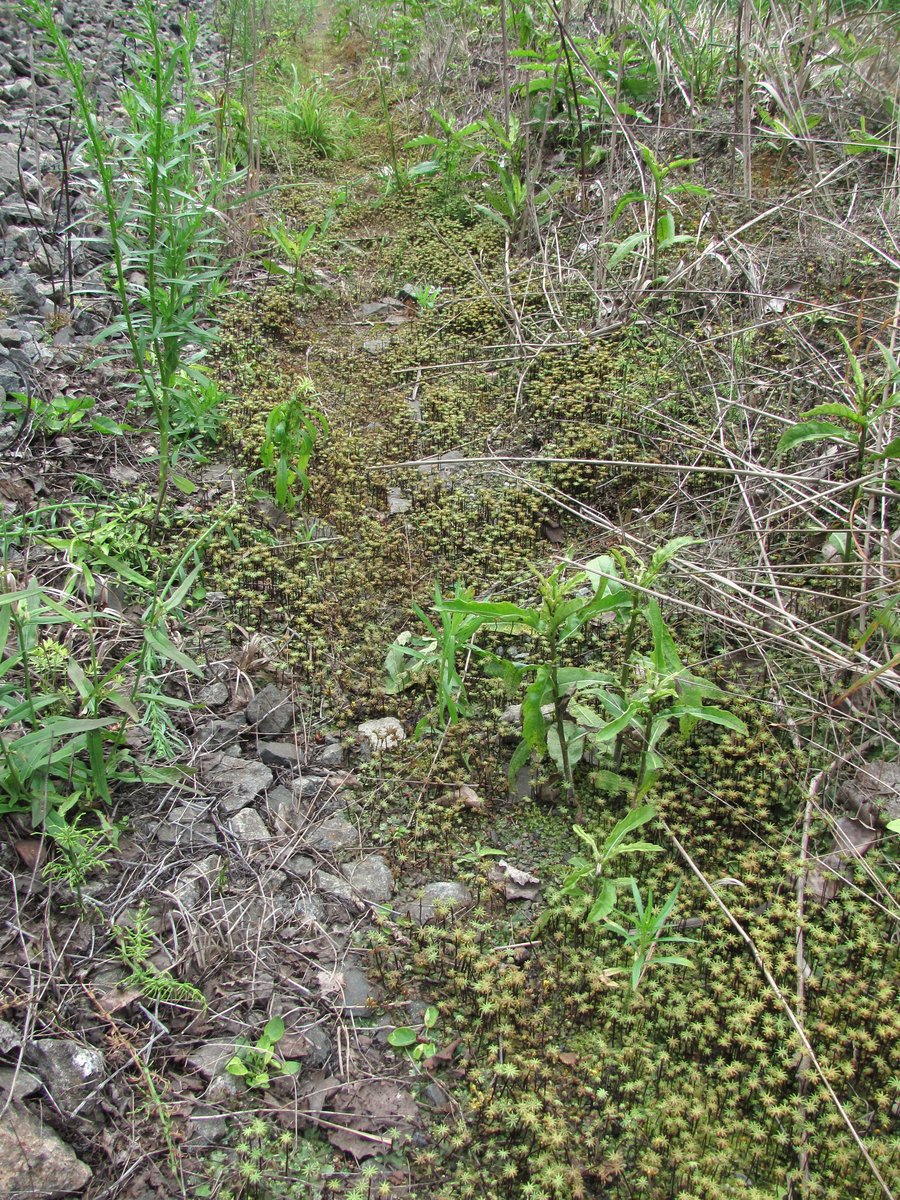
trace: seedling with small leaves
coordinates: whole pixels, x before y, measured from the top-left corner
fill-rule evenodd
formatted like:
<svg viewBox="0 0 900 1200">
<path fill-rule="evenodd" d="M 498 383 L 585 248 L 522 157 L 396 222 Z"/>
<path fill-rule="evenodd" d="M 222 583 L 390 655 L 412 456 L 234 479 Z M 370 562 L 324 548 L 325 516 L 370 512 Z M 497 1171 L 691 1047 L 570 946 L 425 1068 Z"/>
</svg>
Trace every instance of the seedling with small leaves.
<svg viewBox="0 0 900 1200">
<path fill-rule="evenodd" d="M 408 1026 L 395 1028 L 388 1036 L 387 1041 L 393 1048 L 404 1051 L 416 1064 L 426 1059 L 434 1057 L 438 1050 L 437 1044 L 432 1040 L 432 1031 L 438 1023 L 439 1011 L 436 1006 L 428 1006 L 423 1015 L 422 1027 L 418 1029 Z"/>
<path fill-rule="evenodd" d="M 279 1016 L 269 1019 L 255 1046 L 244 1040 L 239 1042 L 237 1052 L 226 1065 L 226 1070 L 231 1074 L 244 1080 L 249 1088 L 264 1089 L 268 1087 L 273 1073 L 288 1076 L 296 1075 L 300 1070 L 300 1062 L 280 1058 L 276 1048 L 285 1033 L 284 1020 Z"/>
</svg>

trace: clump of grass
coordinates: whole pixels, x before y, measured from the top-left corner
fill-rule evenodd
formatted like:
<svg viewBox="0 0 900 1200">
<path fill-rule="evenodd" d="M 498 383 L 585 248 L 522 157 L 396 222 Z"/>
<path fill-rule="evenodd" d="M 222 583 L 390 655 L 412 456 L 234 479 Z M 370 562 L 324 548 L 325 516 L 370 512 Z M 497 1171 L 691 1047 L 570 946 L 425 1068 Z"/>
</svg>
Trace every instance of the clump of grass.
<svg viewBox="0 0 900 1200">
<path fill-rule="evenodd" d="M 295 68 L 292 93 L 283 110 L 285 131 L 293 139 L 309 149 L 317 156 L 328 159 L 336 157 L 342 148 L 346 134 L 344 121 L 337 109 L 332 95 L 319 80 L 305 86 L 301 84 Z"/>
</svg>

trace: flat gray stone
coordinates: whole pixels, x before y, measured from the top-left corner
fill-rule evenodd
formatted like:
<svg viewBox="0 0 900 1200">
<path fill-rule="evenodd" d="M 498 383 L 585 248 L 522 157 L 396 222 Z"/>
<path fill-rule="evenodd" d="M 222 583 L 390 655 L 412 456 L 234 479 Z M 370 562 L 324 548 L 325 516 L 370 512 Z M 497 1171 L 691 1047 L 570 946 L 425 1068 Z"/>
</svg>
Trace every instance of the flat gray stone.
<svg viewBox="0 0 900 1200">
<path fill-rule="evenodd" d="M 173 808 L 167 821 L 160 822 L 155 831 L 157 839 L 164 844 L 182 846 L 193 849 L 216 846 L 216 829 L 212 823 L 203 819 L 209 815 L 209 805 L 192 801 Z"/>
<path fill-rule="evenodd" d="M 339 768 L 343 765 L 344 759 L 344 753 L 343 746 L 338 742 L 327 744 L 315 757 L 315 765 L 329 771 Z"/>
<path fill-rule="evenodd" d="M 294 713 L 289 693 L 273 684 L 268 684 L 248 704 L 245 711 L 247 722 L 255 727 L 259 734 L 267 736 L 277 736 L 293 725 Z"/>
<path fill-rule="evenodd" d="M 181 904 L 188 909 L 196 907 L 209 893 L 215 885 L 221 873 L 223 859 L 218 855 L 210 855 L 180 873 L 172 887 L 172 892 Z"/>
<path fill-rule="evenodd" d="M 359 835 L 357 830 L 342 814 L 335 814 L 315 826 L 306 833 L 305 838 L 306 844 L 313 849 L 325 853 L 333 853 L 359 844 Z"/>
<path fill-rule="evenodd" d="M 253 808 L 243 808 L 236 813 L 228 823 L 229 829 L 240 842 L 256 843 L 271 841 L 272 835 L 260 816 Z"/>
<path fill-rule="evenodd" d="M 345 877 L 328 872 L 320 870 L 315 873 L 314 880 L 314 886 L 320 891 L 328 895 L 347 902 L 352 903 L 356 898 L 352 885 Z"/>
<path fill-rule="evenodd" d="M 189 1055 L 187 1059 L 188 1064 L 194 1067 L 204 1078 L 209 1079 L 225 1071 L 226 1066 L 235 1053 L 235 1043 L 233 1039 L 229 1040 L 223 1038 L 204 1043 Z"/>
<path fill-rule="evenodd" d="M 223 754 L 214 763 L 210 763 L 202 773 L 207 782 L 220 794 L 220 802 L 228 814 L 232 815 L 253 802 L 259 794 L 273 782 L 273 774 L 269 767 L 255 760 L 247 760 L 233 756 Z"/>
<path fill-rule="evenodd" d="M 0 1071 L 0 1106 L 5 1103 L 6 1099 L 11 1095 L 14 1102 L 33 1096 L 42 1091 L 43 1086 L 41 1080 L 34 1074 L 23 1067 L 16 1070 L 11 1067 L 2 1067 Z"/>
<path fill-rule="evenodd" d="M 300 769 L 304 761 L 303 753 L 293 742 L 275 741 L 258 742 L 258 751 L 260 759 L 265 763 L 277 767 L 284 767 L 295 771 Z"/>
<path fill-rule="evenodd" d="M 232 719 L 213 719 L 202 724 L 198 729 L 194 740 L 198 748 L 206 752 L 213 752 L 228 749 L 231 756 L 236 757 L 241 753 L 236 744 L 238 739 L 246 727 L 241 723 Z"/>
<path fill-rule="evenodd" d="M 341 973 L 343 977 L 341 1003 L 342 1010 L 345 1014 L 357 1017 L 371 1016 L 372 1009 L 378 998 L 378 991 L 362 970 L 356 967 L 344 967 Z"/>
<path fill-rule="evenodd" d="M 105 1076 L 105 1061 L 102 1053 L 96 1048 L 65 1039 L 38 1039 L 28 1047 L 27 1057 L 34 1066 L 60 1110 L 70 1115 L 84 1102 Z M 96 1098 L 90 1102 L 96 1104 Z"/>
<path fill-rule="evenodd" d="M 229 687 L 223 682 L 219 681 L 215 681 L 204 686 L 199 692 L 197 698 L 199 702 L 210 707 L 218 707 L 228 702 L 230 695 Z"/>
<path fill-rule="evenodd" d="M 390 338 L 382 337 L 384 338 L 376 338 L 368 339 L 362 343 L 362 347 L 365 352 L 374 356 L 380 355 L 390 348 Z"/>
<path fill-rule="evenodd" d="M 870 763 L 859 769 L 853 777 L 842 784 L 838 791 L 837 801 L 854 816 L 861 816 L 873 823 L 884 824 L 891 820 L 900 818 L 900 762 L 879 761 Z"/>
<path fill-rule="evenodd" d="M 17 1104 L 11 1104 L 0 1123 L 0 1196 L 11 1199 L 19 1197 L 69 1197 L 82 1191 L 92 1178 L 92 1171 L 48 1125 Z"/>
<path fill-rule="evenodd" d="M 418 922 L 425 923 L 434 918 L 437 912 L 468 906 L 472 903 L 471 891 L 462 882 L 440 881 L 427 885 L 418 897 L 404 905 L 402 910 Z"/>
<path fill-rule="evenodd" d="M 346 877 L 354 892 L 362 898 L 377 904 L 385 904 L 390 900 L 394 889 L 394 882 L 392 874 L 385 859 L 379 855 L 370 855 L 346 867 Z"/>
<path fill-rule="evenodd" d="M 296 801 L 308 801 L 319 797 L 329 786 L 328 776 L 322 773 L 314 771 L 305 771 L 291 783 L 291 791 Z"/>
</svg>

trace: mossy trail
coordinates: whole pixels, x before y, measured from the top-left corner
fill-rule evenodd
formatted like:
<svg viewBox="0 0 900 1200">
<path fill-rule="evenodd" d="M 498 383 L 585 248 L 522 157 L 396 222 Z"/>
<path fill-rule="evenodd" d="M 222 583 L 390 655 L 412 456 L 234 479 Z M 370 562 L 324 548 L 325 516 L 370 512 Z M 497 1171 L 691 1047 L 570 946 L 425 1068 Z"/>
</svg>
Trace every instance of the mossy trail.
<svg viewBox="0 0 900 1200">
<path fill-rule="evenodd" d="M 690 325 L 664 307 L 598 336 L 579 280 L 552 279 L 518 261 L 506 285 L 502 234 L 457 196 L 428 185 L 385 196 L 373 171 L 390 160 L 374 79 L 347 52 L 334 50 L 322 10 L 300 61 L 358 114 L 344 156 L 327 161 L 296 153 L 263 203 L 295 228 L 333 214 L 312 255 L 319 272 L 317 294 L 298 297 L 264 280 L 227 304 L 216 372 L 238 397 L 227 422 L 231 450 L 248 469 L 256 469 L 266 415 L 304 375 L 312 378 L 331 427 L 312 459 L 310 500 L 292 522 L 265 504 L 228 517 L 208 558 L 212 585 L 225 593 L 235 626 L 262 631 L 279 645 L 316 718 L 349 731 L 361 720 L 391 713 L 412 730 L 433 702 L 421 689 L 387 696 L 382 665 L 391 639 L 414 622 L 410 609 L 460 581 L 492 596 L 528 596 L 531 564 L 547 564 L 569 545 L 581 556 L 609 545 L 608 525 L 664 540 L 672 531 L 675 508 L 726 514 L 717 480 L 696 473 L 679 482 L 647 465 L 701 457 L 706 430 L 715 418 L 704 348 L 727 328 L 727 313 Z M 594 1196 L 768 1200 L 796 1180 L 798 1144 L 810 1145 L 810 1196 L 839 1200 L 879 1194 L 823 1087 L 803 1062 L 783 1011 L 762 983 L 748 950 L 669 846 L 637 871 L 660 897 L 680 880 L 679 917 L 702 917 L 691 950 L 695 969 L 652 972 L 639 995 L 629 995 L 611 970 L 625 963 L 620 939 L 589 924 L 564 899 L 547 902 L 575 846 L 553 779 L 534 777 L 526 796 L 511 798 L 506 781 L 510 731 L 498 719 L 509 702 L 500 680 L 471 678 L 475 718 L 405 745 L 366 774 L 361 815 L 371 841 L 383 847 L 403 880 L 465 879 L 477 898 L 473 913 L 414 930 L 384 920 L 370 936 L 371 962 L 390 992 L 416 994 L 440 1007 L 440 1041 L 460 1043 L 450 1062 L 433 1068 L 455 1100 L 434 1122 L 429 1145 L 412 1157 L 410 1194 L 421 1198 Z M 679 751 L 653 800 L 709 879 L 736 880 L 731 905 L 788 995 L 796 988 L 796 817 L 803 765 L 773 713 L 741 678 L 722 673 L 750 735 L 694 735 Z M 818 915 L 809 930 L 808 1023 L 824 1065 L 885 1172 L 900 1171 L 897 1137 L 900 1013 L 891 980 L 897 955 L 877 912 L 851 890 Z M 481 848 L 497 849 L 545 883 L 544 906 L 505 900 Z M 571 649 L 573 661 L 618 662 L 622 636 L 603 625 Z M 580 781 L 591 827 L 606 832 L 627 805 L 591 790 L 587 771 Z M 681 621 L 679 636 L 696 661 L 717 659 L 723 645 L 712 631 Z M 756 350 L 776 372 L 792 351 L 776 328 L 759 333 Z M 443 289 L 432 312 L 397 299 L 408 282 Z M 421 115 L 409 103 L 391 108 L 397 142 L 416 132 Z M 452 789 L 471 786 L 484 805 L 467 808 Z"/>
</svg>

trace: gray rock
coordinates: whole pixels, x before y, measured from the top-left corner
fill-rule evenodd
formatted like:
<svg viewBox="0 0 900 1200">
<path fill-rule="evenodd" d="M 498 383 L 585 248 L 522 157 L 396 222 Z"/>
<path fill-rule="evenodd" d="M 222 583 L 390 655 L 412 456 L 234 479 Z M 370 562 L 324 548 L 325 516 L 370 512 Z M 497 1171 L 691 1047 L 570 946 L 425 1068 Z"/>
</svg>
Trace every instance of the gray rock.
<svg viewBox="0 0 900 1200">
<path fill-rule="evenodd" d="M 294 714 L 289 694 L 272 684 L 268 684 L 247 704 L 246 717 L 248 723 L 254 726 L 259 734 L 270 736 L 281 734 L 293 724 Z"/>
<path fill-rule="evenodd" d="M 330 771 L 342 767 L 344 760 L 344 753 L 343 746 L 338 742 L 327 744 L 315 757 L 315 765 Z"/>
<path fill-rule="evenodd" d="M 230 694 L 228 686 L 224 682 L 218 681 L 214 681 L 204 686 L 199 692 L 197 698 L 199 702 L 210 707 L 218 707 L 224 704 L 229 700 Z"/>
<path fill-rule="evenodd" d="M 331 1060 L 333 1053 L 333 1048 L 331 1040 L 320 1025 L 313 1025 L 303 1031 L 301 1038 L 305 1046 L 305 1054 L 303 1047 L 294 1052 L 302 1058 L 307 1065 L 318 1067 L 323 1067 Z"/>
<path fill-rule="evenodd" d="M 235 1044 L 233 1040 L 219 1039 L 204 1043 L 189 1055 L 187 1059 L 188 1064 L 196 1069 L 204 1078 L 209 1079 L 224 1072 L 227 1064 L 235 1053 Z"/>
<path fill-rule="evenodd" d="M 411 500 L 404 496 L 402 492 L 398 487 L 388 488 L 387 494 L 388 508 L 389 515 L 396 515 L 403 514 L 409 511 L 412 506 Z"/>
<path fill-rule="evenodd" d="M 870 763 L 857 771 L 853 778 L 843 783 L 838 792 L 837 801 L 855 817 L 860 816 L 865 820 L 882 825 L 891 820 L 900 818 L 900 762 L 889 762 L 880 761 Z"/>
<path fill-rule="evenodd" d="M 242 808 L 228 821 L 228 826 L 232 833 L 242 842 L 266 842 L 271 840 L 272 836 L 259 814 L 252 808 Z"/>
<path fill-rule="evenodd" d="M 11 1200 L 28 1197 L 70 1197 L 84 1189 L 92 1177 L 92 1170 L 77 1157 L 72 1149 L 56 1135 L 48 1125 L 17 1104 L 11 1104 L 0 1123 L 0 1195 Z"/>
<path fill-rule="evenodd" d="M 378 338 L 368 339 L 362 343 L 363 350 L 374 356 L 380 355 L 390 348 L 390 338 Z"/>
<path fill-rule="evenodd" d="M 292 919 L 298 922 L 301 927 L 316 926 L 322 926 L 326 918 L 325 906 L 321 898 L 317 894 L 298 896 L 294 899 L 288 915 Z"/>
<path fill-rule="evenodd" d="M 188 909 L 195 908 L 217 883 L 222 871 L 222 858 L 218 855 L 210 855 L 180 873 L 172 887 L 172 892 L 183 906 Z"/>
<path fill-rule="evenodd" d="M 208 751 L 220 750 L 234 745 L 241 733 L 245 731 L 246 727 L 243 722 L 233 718 L 210 720 L 199 727 L 196 740 L 199 748 Z"/>
<path fill-rule="evenodd" d="M 344 877 L 320 870 L 315 873 L 314 882 L 317 889 L 328 895 L 335 897 L 351 904 L 355 899 L 355 893 L 349 881 Z"/>
<path fill-rule="evenodd" d="M 308 802 L 319 797 L 328 786 L 329 781 L 327 775 L 317 772 L 306 771 L 291 783 L 291 790 L 295 800 Z"/>
<path fill-rule="evenodd" d="M 359 844 L 359 835 L 357 829 L 340 813 L 328 818 L 308 831 L 305 836 L 306 844 L 313 849 L 325 853 L 333 853 Z"/>
<path fill-rule="evenodd" d="M 28 1047 L 26 1055 L 39 1074 L 57 1106 L 63 1111 L 70 1115 L 83 1104 L 102 1080 L 105 1072 L 105 1062 L 102 1053 L 95 1048 L 64 1039 L 54 1038 L 37 1040 Z"/>
<path fill-rule="evenodd" d="M 258 742 L 258 753 L 263 762 L 276 767 L 285 767 L 296 771 L 302 766 L 304 759 L 302 751 L 292 742 L 274 741 Z"/>
<path fill-rule="evenodd" d="M 212 763 L 202 770 L 204 777 L 219 794 L 220 802 L 228 814 L 232 815 L 253 802 L 259 794 L 273 782 L 273 775 L 270 768 L 259 762 L 222 754 Z"/>
<path fill-rule="evenodd" d="M 6 1102 L 7 1097 L 11 1096 L 13 1101 L 19 1101 L 39 1093 L 43 1086 L 40 1079 L 34 1074 L 22 1067 L 18 1069 L 3 1067 L 0 1071 L 0 1106 Z"/>
<path fill-rule="evenodd" d="M 7 1054 L 19 1048 L 22 1043 L 21 1035 L 15 1027 L 5 1020 L 0 1020 L 0 1053 Z"/>
<path fill-rule="evenodd" d="M 209 821 L 203 819 L 209 815 L 209 805 L 198 802 L 189 802 L 173 808 L 167 821 L 160 822 L 155 831 L 157 839 L 164 844 L 181 846 L 192 849 L 212 847 L 216 844 L 216 827 Z"/>
<path fill-rule="evenodd" d="M 393 876 L 384 858 L 379 855 L 370 855 L 349 866 L 346 870 L 346 877 L 354 892 L 364 899 L 377 904 L 386 904 L 393 894 L 394 884 Z"/>
<path fill-rule="evenodd" d="M 386 297 L 379 301 L 374 301 L 362 304 L 353 312 L 356 320 L 370 320 L 395 314 L 403 307 L 402 302 L 390 297 Z"/>
<path fill-rule="evenodd" d="M 356 967 L 344 967 L 341 973 L 343 980 L 342 985 L 341 1008 L 346 1015 L 357 1017 L 364 1017 L 371 1014 L 372 1009 L 378 998 L 378 991 L 362 970 Z"/>
<path fill-rule="evenodd" d="M 192 1132 L 190 1139 L 192 1145 L 201 1146 L 208 1146 L 221 1142 L 226 1138 L 228 1131 L 228 1122 L 216 1106 L 197 1104 L 192 1107 L 189 1119 L 189 1126 Z"/>
<path fill-rule="evenodd" d="M 443 881 L 432 883 L 426 886 L 418 897 L 404 905 L 402 910 L 419 923 L 425 923 L 434 918 L 437 912 L 466 906 L 472 904 L 472 897 L 468 887 L 460 882 Z"/>
</svg>

